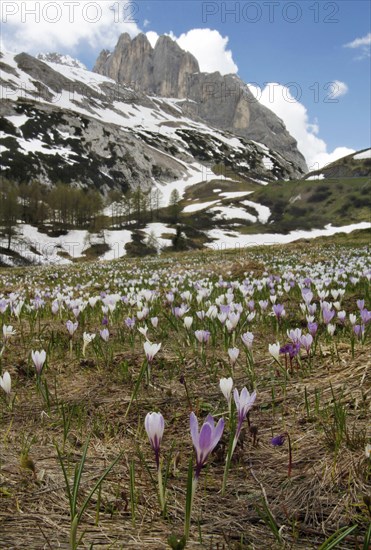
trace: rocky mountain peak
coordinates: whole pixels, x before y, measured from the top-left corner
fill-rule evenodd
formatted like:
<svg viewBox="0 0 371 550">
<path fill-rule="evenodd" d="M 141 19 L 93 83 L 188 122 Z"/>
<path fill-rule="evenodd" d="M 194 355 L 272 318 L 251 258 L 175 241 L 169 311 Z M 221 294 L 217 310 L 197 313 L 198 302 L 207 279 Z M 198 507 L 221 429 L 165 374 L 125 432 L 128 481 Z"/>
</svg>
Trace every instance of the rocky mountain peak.
<svg viewBox="0 0 371 550">
<path fill-rule="evenodd" d="M 160 35 L 153 49 L 145 34 L 139 34 L 133 39 L 126 33 L 121 35 L 113 52 L 102 51 L 92 71 L 116 80 L 120 84 L 128 85 L 147 94 L 188 100 L 183 105 L 184 114 L 194 119 L 203 121 L 217 128 L 228 131 L 236 135 L 263 143 L 269 148 L 278 152 L 301 169 L 303 175 L 307 170 L 305 159 L 298 149 L 296 140 L 289 134 L 282 120 L 256 100 L 244 82 L 237 75 L 222 75 L 218 72 L 211 73 L 201 72 L 197 59 L 190 53 L 185 51 L 168 35 Z"/>
</svg>

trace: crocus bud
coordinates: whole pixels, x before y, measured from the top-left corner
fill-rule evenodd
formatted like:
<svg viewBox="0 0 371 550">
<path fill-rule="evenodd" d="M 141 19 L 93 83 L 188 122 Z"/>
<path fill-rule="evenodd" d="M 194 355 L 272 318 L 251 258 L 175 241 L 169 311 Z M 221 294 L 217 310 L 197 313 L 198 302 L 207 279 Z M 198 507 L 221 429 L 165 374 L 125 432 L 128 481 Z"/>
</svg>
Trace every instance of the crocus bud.
<svg viewBox="0 0 371 550">
<path fill-rule="evenodd" d="M 9 373 L 7 372 L 9 371 L 5 371 L 2 377 L 0 375 L 0 386 L 5 392 L 5 393 L 9 395 L 11 391 L 11 378 Z"/>
<path fill-rule="evenodd" d="M 230 376 L 229 378 L 224 378 L 220 379 L 219 385 L 222 392 L 228 403 L 230 403 L 231 399 L 231 394 L 233 386 L 233 380 Z"/>
</svg>

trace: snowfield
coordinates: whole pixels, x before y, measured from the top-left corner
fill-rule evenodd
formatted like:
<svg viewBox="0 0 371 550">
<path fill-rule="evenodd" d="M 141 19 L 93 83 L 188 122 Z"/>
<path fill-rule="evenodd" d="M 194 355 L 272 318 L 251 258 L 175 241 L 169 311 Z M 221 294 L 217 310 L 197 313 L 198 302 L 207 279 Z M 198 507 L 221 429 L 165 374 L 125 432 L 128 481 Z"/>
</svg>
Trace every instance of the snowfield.
<svg viewBox="0 0 371 550">
<path fill-rule="evenodd" d="M 197 204 L 187 205 L 183 210 L 184 213 L 190 213 L 198 211 L 207 209 L 211 206 L 220 202 L 219 200 L 214 200 L 216 201 L 210 201 L 202 203 Z"/>
<path fill-rule="evenodd" d="M 309 231 L 299 230 L 293 231 L 286 235 L 282 234 L 266 234 L 244 235 L 234 231 L 215 229 L 205 232 L 210 239 L 214 239 L 212 243 L 207 243 L 206 246 L 215 250 L 229 248 L 243 248 L 251 246 L 263 246 L 277 244 L 286 244 L 301 239 L 310 239 L 322 236 L 330 236 L 339 233 L 349 233 L 355 230 L 371 228 L 371 223 L 367 222 L 359 222 L 361 223 L 348 225 L 340 227 L 333 227 L 330 223 L 323 229 L 316 229 Z"/>
<path fill-rule="evenodd" d="M 353 156 L 353 159 L 357 160 L 370 159 L 371 157 L 371 148 L 367 150 L 357 154 Z"/>
</svg>

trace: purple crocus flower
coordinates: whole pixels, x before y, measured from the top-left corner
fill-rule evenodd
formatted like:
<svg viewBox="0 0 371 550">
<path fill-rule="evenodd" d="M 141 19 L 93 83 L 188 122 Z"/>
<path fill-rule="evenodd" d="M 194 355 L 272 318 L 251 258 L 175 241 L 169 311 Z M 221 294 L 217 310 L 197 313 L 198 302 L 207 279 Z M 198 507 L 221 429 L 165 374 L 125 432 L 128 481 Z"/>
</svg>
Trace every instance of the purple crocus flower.
<svg viewBox="0 0 371 550">
<path fill-rule="evenodd" d="M 285 344 L 285 345 L 280 347 L 279 352 L 279 353 L 284 355 L 288 353 L 289 353 L 289 351 L 291 344 Z"/>
<path fill-rule="evenodd" d="M 301 335 L 300 342 L 301 344 L 305 349 L 307 353 L 308 355 L 310 351 L 310 348 L 313 342 L 313 338 L 311 334 Z"/>
<path fill-rule="evenodd" d="M 225 313 L 227 316 L 231 310 L 231 306 L 228 304 L 229 305 L 220 304 L 220 313 Z"/>
<path fill-rule="evenodd" d="M 288 354 L 291 361 L 299 352 L 300 350 L 300 343 L 290 343 L 285 345 L 280 348 L 280 354 Z"/>
<path fill-rule="evenodd" d="M 223 433 L 224 427 L 224 420 L 222 417 L 215 426 L 213 417 L 209 414 L 206 419 L 200 430 L 197 418 L 193 411 L 190 415 L 190 431 L 194 448 L 196 453 L 196 460 L 195 479 L 197 480 L 200 474 L 202 468 L 205 464 L 210 454 L 218 443 Z"/>
<path fill-rule="evenodd" d="M 210 335 L 210 332 L 207 330 L 196 330 L 195 332 L 195 336 L 197 340 L 201 343 L 207 343 L 209 339 Z"/>
<path fill-rule="evenodd" d="M 109 338 L 109 330 L 107 328 L 103 328 L 105 329 L 100 330 L 100 335 L 102 339 L 106 342 L 108 342 Z"/>
<path fill-rule="evenodd" d="M 364 309 L 365 305 L 365 301 L 364 299 L 360 299 L 358 300 L 357 301 L 357 306 L 361 312 Z"/>
<path fill-rule="evenodd" d="M 333 318 L 335 314 L 335 311 L 325 308 L 323 308 L 322 312 L 323 320 L 326 325 L 330 323 Z"/>
<path fill-rule="evenodd" d="M 189 308 L 184 304 L 183 304 L 179 307 L 174 307 L 172 311 L 176 318 L 181 318 L 188 312 Z"/>
<path fill-rule="evenodd" d="M 315 322 L 310 322 L 312 323 L 308 323 L 308 330 L 309 332 L 312 336 L 314 338 L 317 332 L 318 328 L 318 324 Z"/>
<path fill-rule="evenodd" d="M 66 323 L 66 327 L 68 331 L 70 336 L 72 337 L 75 331 L 77 330 L 78 326 L 78 321 L 75 322 L 75 323 L 70 320 L 69 319 Z"/>
<path fill-rule="evenodd" d="M 129 317 L 125 319 L 125 324 L 129 329 L 133 329 L 135 325 L 135 318 L 131 318 Z"/>
<path fill-rule="evenodd" d="M 286 434 L 281 434 L 276 436 L 271 439 L 271 444 L 274 446 L 282 446 L 284 443 L 286 438 Z"/>
<path fill-rule="evenodd" d="M 354 325 L 353 329 L 355 334 L 358 337 L 356 338 L 362 339 L 364 334 L 365 329 L 364 325 L 362 325 L 356 324 L 358 325 Z"/>
<path fill-rule="evenodd" d="M 370 321 L 371 317 L 371 311 L 369 311 L 365 308 L 363 308 L 360 312 L 360 314 L 361 320 L 363 324 L 366 324 Z"/>
<path fill-rule="evenodd" d="M 281 304 L 277 304 L 273 305 L 273 311 L 279 321 L 281 318 L 281 317 L 285 316 L 286 313 L 283 305 Z"/>
<path fill-rule="evenodd" d="M 339 322 L 343 324 L 345 321 L 346 317 L 346 313 L 343 309 L 342 311 L 339 311 L 337 316 L 339 320 Z"/>
<path fill-rule="evenodd" d="M 145 428 L 152 447 L 155 453 L 155 456 L 157 469 L 159 469 L 159 458 L 160 446 L 164 431 L 164 425 L 165 425 L 163 416 L 161 413 L 151 412 L 146 415 L 145 422 Z"/>
</svg>

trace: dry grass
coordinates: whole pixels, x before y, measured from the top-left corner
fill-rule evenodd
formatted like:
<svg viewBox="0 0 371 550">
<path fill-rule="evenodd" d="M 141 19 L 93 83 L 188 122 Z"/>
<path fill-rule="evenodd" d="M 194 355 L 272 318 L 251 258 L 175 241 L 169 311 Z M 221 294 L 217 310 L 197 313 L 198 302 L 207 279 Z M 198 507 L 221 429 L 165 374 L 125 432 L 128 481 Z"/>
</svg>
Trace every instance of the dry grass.
<svg viewBox="0 0 371 550">
<path fill-rule="evenodd" d="M 371 491 L 366 479 L 366 462 L 363 445 L 351 450 L 344 446 L 336 457 L 327 446 L 316 418 L 305 418 L 304 387 L 313 395 L 316 388 L 323 389 L 321 407 L 332 400 L 330 383 L 336 396 L 345 386 L 344 400 L 353 408 L 349 410 L 349 425 L 354 425 L 358 434 L 366 425 L 365 411 L 361 406 L 370 395 L 369 373 L 370 363 L 364 350 L 351 360 L 347 352 L 340 355 L 340 362 L 333 365 L 326 362 L 312 374 L 299 380 L 294 376 L 287 386 L 286 395 L 277 391 L 273 413 L 271 387 L 260 390 L 257 405 L 251 414 L 251 422 L 259 427 L 258 444 L 254 447 L 246 426 L 243 441 L 235 454 L 225 497 L 220 496 L 226 442 L 225 438 L 201 478 L 201 486 L 196 496 L 194 516 L 195 523 L 189 548 L 254 548 L 279 547 L 254 507 L 261 506 L 264 489 L 269 506 L 288 548 L 317 548 L 324 537 L 343 525 L 348 525 L 358 515 L 361 521 L 367 520 L 362 498 Z M 123 448 L 126 456 L 116 467 L 103 487 L 99 525 L 95 526 L 95 507 L 91 505 L 82 525 L 86 532 L 83 547 L 106 548 L 167 548 L 167 536 L 172 532 L 182 532 L 187 462 L 190 455 L 190 439 L 187 426 L 188 406 L 183 385 L 177 381 L 157 383 L 143 391 L 125 420 L 124 415 L 130 396 L 128 385 L 113 382 L 114 373 L 70 365 L 58 375 L 58 388 L 66 407 L 76 407 L 75 413 L 81 423 L 74 421 L 65 448 L 72 463 L 81 457 L 81 447 L 89 430 L 93 433 L 83 479 L 83 493 L 87 490 Z M 0 517 L 2 526 L 1 548 L 67 548 L 69 523 L 68 506 L 61 469 L 57 460 L 53 441 L 61 442 L 61 424 L 59 411 L 54 406 L 47 415 L 40 400 L 36 398 L 32 379 L 20 388 L 14 413 L 4 413 L 2 424 L 2 452 Z M 171 442 L 175 442 L 168 488 L 168 519 L 160 518 L 155 489 L 137 454 L 137 445 L 152 465 L 152 455 L 142 429 L 144 412 L 159 408 L 169 422 L 166 429 L 163 450 L 169 450 Z M 221 401 L 216 387 L 211 387 L 209 377 L 198 368 L 198 377 L 190 379 L 189 388 L 196 411 L 205 408 L 205 389 L 208 403 Z M 287 448 L 272 448 L 269 442 L 272 433 L 282 432 L 284 427 L 290 434 L 293 444 L 293 471 L 291 479 L 287 478 Z M 136 524 L 134 528 L 130 514 L 128 460 L 135 459 L 137 502 Z M 35 474 L 20 467 L 23 434 L 36 437 L 29 454 L 35 465 Z M 246 381 L 242 374 L 235 379 L 237 387 Z M 194 373 L 194 362 L 183 370 Z M 268 368 L 263 363 L 258 370 Z M 238 545 L 243 534 L 243 546 Z M 175 360 L 171 356 L 164 361 Z"/>
<path fill-rule="evenodd" d="M 202 365 L 198 354 L 190 348 L 182 362 L 177 352 L 177 334 L 167 334 L 167 342 L 154 363 L 152 384 L 143 385 L 126 418 L 126 411 L 143 356 L 139 343 L 132 348 L 115 349 L 113 361 L 106 367 L 96 360 L 90 347 L 87 359 L 69 358 L 66 346 L 60 345 L 51 357 L 45 375 L 53 398 L 49 411 L 35 389 L 35 379 L 22 369 L 28 352 L 17 335 L 7 351 L 6 366 L 15 380 L 17 396 L 13 411 L 0 404 L 1 467 L 0 472 L 0 548 L 29 550 L 69 548 L 69 508 L 61 469 L 54 444 L 63 447 L 62 402 L 67 414 L 71 414 L 71 425 L 63 453 L 71 468 L 80 458 L 88 434 L 92 433 L 81 489 L 81 500 L 105 469 L 122 450 L 124 455 L 103 484 L 98 521 L 96 494 L 84 515 L 80 532 L 86 530 L 81 548 L 108 549 L 168 549 L 167 539 L 170 534 L 183 532 L 187 468 L 192 451 L 188 422 L 190 406 L 179 374 L 184 374 L 193 410 L 202 417 L 210 410 L 219 415 L 225 414 L 225 403 L 218 387 L 219 377 L 229 374 L 224 350 L 208 348 L 206 366 Z M 285 386 L 282 377 L 276 377 L 267 357 L 267 343 L 273 341 L 270 326 L 263 330 L 254 349 L 258 397 L 250 416 L 250 423 L 259 429 L 256 445 L 246 424 L 234 456 L 225 496 L 221 496 L 221 491 L 228 430 L 201 475 L 193 512 L 191 536 L 187 548 L 259 550 L 284 548 L 298 550 L 318 549 L 325 539 L 340 527 L 358 523 L 358 538 L 351 536 L 336 548 L 344 550 L 360 548 L 369 519 L 369 513 L 363 499 L 371 494 L 371 471 L 364 450 L 369 431 L 371 361 L 368 346 L 357 345 L 353 358 L 348 342 L 339 343 L 337 355 L 324 345 L 317 352 L 311 369 L 304 359 L 302 369 L 294 369 Z M 150 410 L 161 410 L 167 423 L 161 453 L 170 463 L 167 493 L 167 518 L 161 517 L 155 487 L 142 459 L 143 455 L 151 473 L 155 474 L 153 456 L 143 426 L 144 415 Z M 338 451 L 332 446 L 333 394 L 347 412 L 348 438 L 344 438 Z M 245 271 L 261 272 L 265 263 L 250 260 L 225 263 L 223 269 L 231 271 L 233 277 L 242 277 Z M 277 448 L 270 444 L 271 436 L 289 432 L 293 447 L 293 474 L 288 478 L 288 444 Z M 133 459 L 135 466 L 136 512 L 134 522 L 131 512 L 128 466 Z M 260 516 L 265 502 L 281 534 L 280 543 Z M 239 388 L 249 383 L 241 357 L 234 373 L 235 386 Z M 62 334 L 62 324 L 49 320 L 39 344 L 44 345 L 52 332 Z M 22 467 L 20 457 L 26 441 L 30 443 L 29 457 L 34 469 Z M 205 271 L 213 271 L 216 263 L 210 255 Z M 185 268 L 178 264 L 173 269 L 178 272 Z"/>
</svg>

